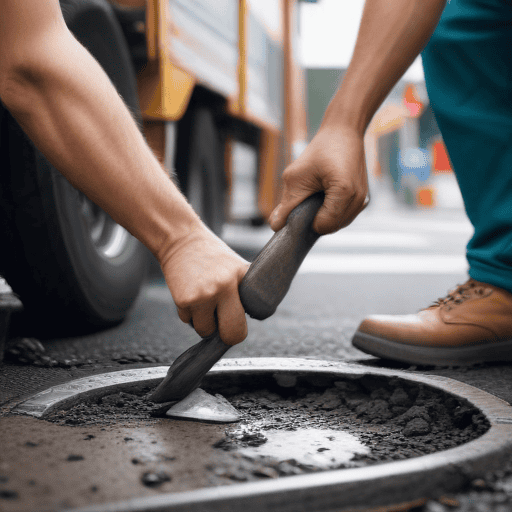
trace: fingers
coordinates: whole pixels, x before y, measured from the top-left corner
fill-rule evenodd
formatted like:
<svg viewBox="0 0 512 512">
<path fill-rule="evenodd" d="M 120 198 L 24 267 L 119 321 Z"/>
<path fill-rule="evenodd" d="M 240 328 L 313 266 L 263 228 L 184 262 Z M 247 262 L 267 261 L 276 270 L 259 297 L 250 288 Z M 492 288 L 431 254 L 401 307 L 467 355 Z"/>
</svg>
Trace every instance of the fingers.
<svg viewBox="0 0 512 512">
<path fill-rule="evenodd" d="M 189 309 L 182 308 L 178 306 L 177 305 L 177 309 L 178 315 L 181 321 L 185 323 L 190 324 L 193 326 L 192 317 L 192 316 Z"/>
<path fill-rule="evenodd" d="M 201 306 L 196 308 L 191 312 L 185 309 L 177 308 L 179 317 L 184 323 L 189 323 L 202 338 L 212 335 L 217 327 L 222 341 L 228 345 L 234 345 L 243 341 L 247 335 L 247 324 L 245 316 L 245 312 L 239 298 L 238 294 L 230 294 L 223 300 L 219 301 L 216 311 L 210 307 Z"/>
<path fill-rule="evenodd" d="M 224 300 L 219 302 L 217 310 L 219 334 L 223 342 L 228 345 L 234 345 L 243 341 L 247 336 L 248 329 L 244 310 L 238 295 L 231 294 Z"/>
<path fill-rule="evenodd" d="M 202 305 L 202 306 L 193 308 L 189 310 L 178 308 L 178 314 L 181 320 L 186 323 L 189 323 L 201 337 L 206 337 L 212 335 L 216 328 L 215 305 Z"/>
<path fill-rule="evenodd" d="M 217 328 L 223 342 L 230 346 L 241 342 L 247 337 L 247 325 L 244 308 L 241 303 L 238 288 L 240 282 L 250 266 L 247 261 L 245 264 L 239 267 L 236 279 L 232 279 L 229 286 L 225 286 L 223 291 L 219 290 L 202 301 L 190 299 L 177 304 L 177 310 L 180 320 L 191 325 L 202 338 L 212 335 Z"/>
<path fill-rule="evenodd" d="M 269 224 L 272 229 L 276 232 L 283 228 L 285 225 L 288 217 L 292 210 L 308 197 L 308 195 L 304 195 L 304 197 L 300 196 L 295 196 L 292 198 L 287 198 L 283 197 L 280 203 L 274 210 L 271 215 L 269 219 Z"/>
<path fill-rule="evenodd" d="M 360 134 L 344 130 L 331 130 L 327 128 L 318 132 L 300 157 L 285 169 L 282 176 L 283 188 L 282 198 L 269 220 L 271 228 L 275 231 L 283 228 L 289 215 L 294 208 L 308 197 L 318 191 L 325 191 L 326 195 L 324 202 L 317 215 L 313 224 L 313 229 L 320 234 L 332 233 L 350 224 L 368 203 L 367 195 L 368 187 L 364 147 L 364 141 Z"/>
<path fill-rule="evenodd" d="M 365 190 L 344 190 L 340 191 L 338 186 L 326 190 L 326 195 L 324 202 L 315 219 L 313 225 L 313 229 L 318 233 L 322 235 L 333 233 L 349 225 L 369 203 L 369 197 Z"/>
<path fill-rule="evenodd" d="M 245 338 L 247 329 L 244 310 L 240 302 L 238 287 L 249 267 L 249 263 L 243 259 L 210 231 L 206 229 L 198 231 L 170 249 L 170 256 L 159 258 L 163 261 L 162 268 L 166 281 L 176 306 L 180 320 L 192 326 L 201 337 L 207 337 L 214 333 L 218 325 L 223 340 L 229 344 L 239 343 Z"/>
<path fill-rule="evenodd" d="M 345 200 L 336 192 L 331 189 L 327 189 L 323 204 L 317 214 L 313 223 L 313 229 L 318 233 L 322 235 L 334 232 L 340 229 L 343 219 L 344 219 L 347 205 Z"/>
<path fill-rule="evenodd" d="M 310 176 L 302 182 L 300 186 L 297 185 L 297 178 L 292 175 L 294 171 L 290 169 L 285 171 L 283 174 L 284 187 L 282 197 L 279 204 L 272 213 L 269 219 L 270 227 L 275 231 L 282 229 L 285 225 L 288 217 L 292 210 L 301 203 L 316 192 L 323 190 L 320 182 L 316 180 L 314 176 Z"/>
</svg>

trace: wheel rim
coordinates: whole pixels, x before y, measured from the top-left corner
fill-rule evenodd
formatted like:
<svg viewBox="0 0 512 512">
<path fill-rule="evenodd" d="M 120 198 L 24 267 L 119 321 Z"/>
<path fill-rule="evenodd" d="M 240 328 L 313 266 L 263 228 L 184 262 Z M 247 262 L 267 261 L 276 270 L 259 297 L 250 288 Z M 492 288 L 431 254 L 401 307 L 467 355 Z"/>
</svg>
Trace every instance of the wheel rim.
<svg viewBox="0 0 512 512">
<path fill-rule="evenodd" d="M 102 257 L 110 259 L 117 257 L 124 251 L 129 238 L 129 234 L 123 227 L 118 224 L 106 213 L 84 195 L 80 193 L 80 197 L 79 201 L 80 207 L 80 213 L 86 224 L 89 237 L 95 249 Z"/>
</svg>

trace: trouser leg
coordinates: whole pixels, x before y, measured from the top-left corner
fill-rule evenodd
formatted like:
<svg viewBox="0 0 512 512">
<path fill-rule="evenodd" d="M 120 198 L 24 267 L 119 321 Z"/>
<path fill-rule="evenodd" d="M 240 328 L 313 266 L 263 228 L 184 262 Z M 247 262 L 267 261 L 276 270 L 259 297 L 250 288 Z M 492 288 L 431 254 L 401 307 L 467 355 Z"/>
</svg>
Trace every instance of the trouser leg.
<svg viewBox="0 0 512 512">
<path fill-rule="evenodd" d="M 450 156 L 461 190 L 467 214 L 475 229 L 474 234 L 467 246 L 467 257 L 472 278 L 512 291 L 512 4 L 501 0 L 451 0 L 447 4 L 437 28 L 422 55 L 429 98 Z"/>
</svg>

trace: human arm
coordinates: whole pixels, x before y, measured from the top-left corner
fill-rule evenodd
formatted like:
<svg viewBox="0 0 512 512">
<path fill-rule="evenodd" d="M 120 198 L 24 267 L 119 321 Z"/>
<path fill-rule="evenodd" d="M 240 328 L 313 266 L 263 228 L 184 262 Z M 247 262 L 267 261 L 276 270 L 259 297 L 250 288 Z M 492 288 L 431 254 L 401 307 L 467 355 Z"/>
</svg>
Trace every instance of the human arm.
<svg viewBox="0 0 512 512">
<path fill-rule="evenodd" d="M 221 338 L 230 345 L 243 340 L 247 331 L 244 312 L 238 296 L 238 285 L 249 265 L 205 227 L 163 170 L 147 145 L 131 115 L 104 72 L 91 55 L 79 44 L 66 27 L 57 0 L 0 0 L 0 98 L 35 144 L 55 167 L 72 183 L 147 246 L 159 260 L 182 321 L 192 321 L 199 334 L 208 335 L 214 330 L 216 311 Z"/>
<path fill-rule="evenodd" d="M 364 134 L 374 114 L 392 88 L 424 47 L 436 26 L 447 0 L 367 0 L 365 6 L 356 44 L 350 64 L 339 88 L 328 106 L 318 132 L 300 157 L 285 169 L 283 176 L 283 192 L 281 201 L 270 217 L 270 225 L 275 230 L 282 229 L 288 215 L 295 206 L 316 191 L 325 190 L 326 198 L 314 222 L 314 229 L 321 234 L 333 232 L 349 224 L 367 204 L 368 190 L 363 141 Z"/>
</svg>

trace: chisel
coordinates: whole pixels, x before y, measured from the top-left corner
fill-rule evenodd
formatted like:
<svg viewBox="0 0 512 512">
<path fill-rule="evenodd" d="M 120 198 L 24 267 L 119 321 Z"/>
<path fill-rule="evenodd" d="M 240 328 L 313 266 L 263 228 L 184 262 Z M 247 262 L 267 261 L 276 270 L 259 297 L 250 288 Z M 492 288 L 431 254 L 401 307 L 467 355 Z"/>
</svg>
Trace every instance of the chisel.
<svg viewBox="0 0 512 512">
<path fill-rule="evenodd" d="M 309 251 L 320 236 L 312 228 L 313 221 L 324 199 L 324 192 L 319 192 L 309 197 L 291 212 L 285 226 L 274 234 L 250 266 L 239 286 L 239 295 L 245 311 L 253 318 L 260 320 L 270 317 L 284 298 L 298 269 Z M 181 354 L 170 367 L 165 378 L 148 398 L 158 403 L 182 400 L 199 386 L 205 375 L 230 347 L 222 342 L 217 329 L 212 335 L 204 338 Z"/>
</svg>

